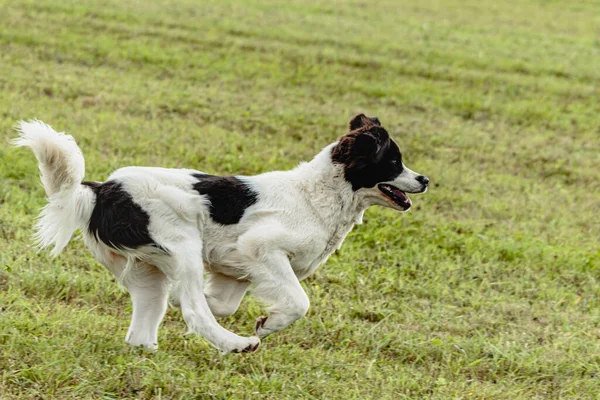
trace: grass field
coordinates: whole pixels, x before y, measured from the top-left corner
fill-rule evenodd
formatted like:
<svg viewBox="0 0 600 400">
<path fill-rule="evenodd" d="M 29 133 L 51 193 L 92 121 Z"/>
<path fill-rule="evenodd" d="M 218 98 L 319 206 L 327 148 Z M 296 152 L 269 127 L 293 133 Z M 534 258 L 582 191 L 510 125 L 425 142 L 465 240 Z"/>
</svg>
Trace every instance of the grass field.
<svg viewBox="0 0 600 400">
<path fill-rule="evenodd" d="M 233 5 L 218 1 L 0 1 L 0 399 L 191 399 L 195 398 L 344 399 L 600 399 L 600 2 L 596 1 L 349 1 L 240 1 Z M 131 311 L 129 298 L 76 239 L 56 260 L 31 246 L 33 218 L 45 203 L 33 154 L 8 146 L 17 119 L 38 118 L 75 136 L 86 157 L 87 179 L 102 180 L 115 168 L 134 164 L 194 168 L 217 174 L 252 174 L 295 166 L 344 133 L 350 116 L 360 112 L 378 116 L 401 145 L 407 165 L 432 179 L 429 193 L 413 197 L 415 208 L 405 215 L 379 208 L 370 209 L 339 251 L 304 284 L 313 304 L 306 318 L 266 340 L 258 353 L 221 356 L 201 338 L 184 337 L 185 325 L 178 309 L 169 310 L 159 334 L 160 350 L 150 355 L 124 344 Z M 249 297 L 236 315 L 222 322 L 227 328 L 248 335 L 262 307 Z"/>
</svg>

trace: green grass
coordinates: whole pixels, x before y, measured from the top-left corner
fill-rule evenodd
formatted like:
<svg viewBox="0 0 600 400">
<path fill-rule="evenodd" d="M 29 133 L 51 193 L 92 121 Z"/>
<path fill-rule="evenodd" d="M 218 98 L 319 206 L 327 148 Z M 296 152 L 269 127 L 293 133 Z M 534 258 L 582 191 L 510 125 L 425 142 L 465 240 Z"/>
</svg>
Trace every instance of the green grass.
<svg viewBox="0 0 600 400">
<path fill-rule="evenodd" d="M 242 1 L 230 6 L 218 1 L 0 1 L 0 399 L 145 399 L 238 398 L 511 399 L 598 398 L 600 394 L 600 47 L 599 1 L 406 1 Z M 55 260 L 31 246 L 33 218 L 45 202 L 33 154 L 8 146 L 18 119 L 38 118 L 75 136 L 86 157 L 87 179 L 103 180 L 116 168 L 133 164 L 193 168 L 219 174 L 252 174 L 295 166 L 344 133 L 350 116 L 360 112 L 378 116 L 401 145 L 407 165 L 432 179 L 429 193 L 413 198 L 416 207 L 405 216 L 382 208 L 371 208 L 340 250 L 304 284 L 313 304 L 307 317 L 266 340 L 257 354 L 221 356 L 201 338 L 184 337 L 185 325 L 178 310 L 169 310 L 159 334 L 160 350 L 152 355 L 130 348 L 123 342 L 132 310 L 127 296 L 77 239 Z M 261 306 L 249 297 L 236 315 L 222 322 L 227 328 L 249 335 Z"/>
</svg>

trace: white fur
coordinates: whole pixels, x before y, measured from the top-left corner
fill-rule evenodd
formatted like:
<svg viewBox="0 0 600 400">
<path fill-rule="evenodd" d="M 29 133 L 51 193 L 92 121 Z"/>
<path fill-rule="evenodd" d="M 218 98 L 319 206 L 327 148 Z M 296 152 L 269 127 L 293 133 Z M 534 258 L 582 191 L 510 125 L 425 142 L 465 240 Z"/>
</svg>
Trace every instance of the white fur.
<svg viewBox="0 0 600 400">
<path fill-rule="evenodd" d="M 134 308 L 131 326 L 127 335 L 127 343 L 156 349 L 158 326 L 165 312 L 169 295 L 180 308 L 190 331 L 201 335 L 223 352 L 254 350 L 259 344 L 259 337 L 242 337 L 226 330 L 214 318 L 234 314 L 251 282 L 255 287 L 253 293 L 269 306 L 269 316 L 257 324 L 257 336 L 262 337 L 286 327 L 307 313 L 310 302 L 299 281 L 313 273 L 341 244 L 354 225 L 361 222 L 365 209 L 374 204 L 392 207 L 379 190 L 373 188 L 354 191 L 345 179 L 342 165 L 332 163 L 330 154 L 335 143 L 324 148 L 313 160 L 290 171 L 277 171 L 249 177 L 239 177 L 258 194 L 258 201 L 247 209 L 239 223 L 228 225 L 216 224 L 210 217 L 208 199 L 195 191 L 191 185 L 197 180 L 191 176 L 192 170 L 136 167 L 123 168 L 114 172 L 108 179 L 119 182 L 133 199 L 150 217 L 149 232 L 154 241 L 169 252 L 165 253 L 152 247 L 123 250 L 116 250 L 99 241 L 85 229 L 84 236 L 85 243 L 99 262 L 107 267 L 130 290 Z M 50 201 L 43 211 L 38 227 L 42 245 L 55 244 L 55 254 L 62 249 L 77 228 L 85 228 L 95 201 L 93 192 L 80 184 L 84 173 L 84 161 L 72 137 L 55 132 L 45 124 L 35 121 L 19 125 L 21 135 L 15 144 L 31 147 L 39 160 L 43 183 Z M 391 184 L 410 192 L 422 191 L 424 187 L 415 180 L 418 175 L 407 168 Z"/>
<path fill-rule="evenodd" d="M 92 192 L 86 187 L 80 184 L 83 179 L 85 167 L 84 159 L 80 150 L 72 137 L 55 131 L 49 126 L 40 121 L 34 120 L 29 122 L 21 121 L 16 129 L 21 133 L 19 137 L 13 140 L 14 146 L 31 148 L 38 160 L 42 183 L 48 197 L 48 203 L 42 210 L 36 228 L 36 241 L 43 248 L 54 245 L 51 255 L 57 256 L 67 244 L 76 230 L 85 226 L 90 217 L 94 204 L 94 197 Z"/>
</svg>

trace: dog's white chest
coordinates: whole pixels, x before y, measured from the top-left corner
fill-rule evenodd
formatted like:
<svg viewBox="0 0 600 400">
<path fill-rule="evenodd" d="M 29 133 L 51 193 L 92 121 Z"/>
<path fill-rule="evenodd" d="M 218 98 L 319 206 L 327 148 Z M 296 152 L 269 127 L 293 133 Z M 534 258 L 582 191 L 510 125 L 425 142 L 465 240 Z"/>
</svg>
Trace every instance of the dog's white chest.
<svg viewBox="0 0 600 400">
<path fill-rule="evenodd" d="M 291 261 L 292 267 L 300 280 L 307 278 L 337 250 L 341 247 L 345 238 L 352 229 L 356 221 L 352 220 L 339 225 L 332 235 L 321 240 L 312 242 L 310 247 L 299 252 L 300 257 L 294 257 Z"/>
</svg>

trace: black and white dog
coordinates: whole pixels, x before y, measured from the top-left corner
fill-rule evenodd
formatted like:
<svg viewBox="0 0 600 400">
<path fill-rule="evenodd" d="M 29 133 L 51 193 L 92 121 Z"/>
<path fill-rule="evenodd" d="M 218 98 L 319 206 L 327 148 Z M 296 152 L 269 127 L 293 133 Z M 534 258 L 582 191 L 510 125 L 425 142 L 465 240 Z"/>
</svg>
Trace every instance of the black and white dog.
<svg viewBox="0 0 600 400">
<path fill-rule="evenodd" d="M 404 165 L 400 149 L 377 120 L 361 114 L 351 120 L 348 134 L 326 147 L 309 162 L 289 171 L 277 171 L 254 176 L 220 177 L 193 170 L 138 167 L 127 167 L 117 170 L 104 183 L 84 181 L 84 159 L 72 136 L 57 132 L 41 121 L 21 122 L 17 129 L 21 133 L 13 144 L 31 148 L 38 159 L 41 177 L 49 202 L 42 211 L 37 224 L 37 237 L 42 248 L 54 244 L 53 255 L 60 253 L 77 229 L 82 229 L 85 243 L 95 258 L 116 276 L 127 288 L 132 298 L 133 314 L 126 342 L 156 350 L 158 327 L 166 311 L 169 297 L 180 307 L 190 331 L 200 335 L 223 352 L 250 352 L 257 349 L 261 338 L 284 328 L 305 315 L 309 307 L 309 300 L 300 283 L 315 271 L 341 244 L 354 225 L 361 223 L 365 209 L 372 205 L 381 205 L 401 211 L 407 211 L 412 204 L 406 193 L 421 193 L 427 190 L 429 179 L 412 171 Z M 268 317 L 258 317 L 255 337 L 241 337 L 223 328 L 214 318 L 233 315 L 251 283 L 257 297 L 270 307 Z"/>
</svg>

